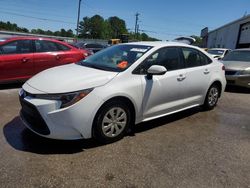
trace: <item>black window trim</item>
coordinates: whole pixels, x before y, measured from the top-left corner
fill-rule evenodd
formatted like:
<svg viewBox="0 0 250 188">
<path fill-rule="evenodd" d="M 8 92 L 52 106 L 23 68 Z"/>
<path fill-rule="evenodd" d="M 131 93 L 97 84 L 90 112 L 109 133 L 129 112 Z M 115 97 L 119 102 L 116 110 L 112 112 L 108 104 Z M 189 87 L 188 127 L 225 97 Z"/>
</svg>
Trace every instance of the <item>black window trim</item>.
<svg viewBox="0 0 250 188">
<path fill-rule="evenodd" d="M 48 40 L 44 40 L 34 39 L 33 42 L 34 53 L 39 53 L 54 52 L 61 52 L 70 51 L 73 49 L 71 48 L 70 47 L 56 42 Z M 68 50 L 62 50 L 52 51 L 38 52 L 36 48 L 36 41 L 45 41 L 55 43 L 55 44 L 58 50 L 59 49 L 60 49 L 59 45 L 62 45 L 68 48 Z"/>
<path fill-rule="evenodd" d="M 214 61 L 211 59 L 205 54 L 199 50 L 195 48 L 183 46 L 183 47 L 180 48 L 181 52 L 181 54 L 182 60 L 184 64 L 183 68 L 184 67 L 183 69 L 189 69 L 193 68 L 198 67 L 206 66 L 212 63 Z M 187 65 L 184 55 L 182 51 L 182 49 L 186 49 L 184 48 L 189 49 L 191 49 L 196 51 L 197 53 L 198 51 L 199 56 L 203 56 L 202 55 L 209 61 L 205 64 L 201 64 L 198 66 L 191 67 L 187 67 Z"/>
<path fill-rule="evenodd" d="M 30 41 L 31 47 L 30 45 L 31 52 L 27 53 L 17 53 L 5 54 L 2 50 L 0 53 L 1 56 L 14 55 L 29 54 L 33 54 L 35 51 L 32 40 L 28 39 L 16 39 L 18 40 L 13 40 L 5 43 L 1 45 L 0 44 L 0 49 L 2 49 L 2 46 L 9 45 L 7 44 L 13 43 L 19 41 Z"/>
<path fill-rule="evenodd" d="M 183 69 L 185 68 L 185 64 L 181 56 L 182 54 L 181 50 L 182 46 L 164 46 L 166 47 L 162 47 L 156 50 L 149 55 L 148 55 L 146 59 L 141 62 L 132 72 L 132 74 L 139 75 L 146 75 L 148 74 L 144 72 L 140 72 L 140 67 L 148 58 L 149 57 L 151 56 L 158 51 L 162 49 L 171 48 L 176 48 L 178 53 L 179 59 L 179 68 L 174 70 L 169 70 L 166 72 L 181 70 L 179 69 Z"/>
</svg>

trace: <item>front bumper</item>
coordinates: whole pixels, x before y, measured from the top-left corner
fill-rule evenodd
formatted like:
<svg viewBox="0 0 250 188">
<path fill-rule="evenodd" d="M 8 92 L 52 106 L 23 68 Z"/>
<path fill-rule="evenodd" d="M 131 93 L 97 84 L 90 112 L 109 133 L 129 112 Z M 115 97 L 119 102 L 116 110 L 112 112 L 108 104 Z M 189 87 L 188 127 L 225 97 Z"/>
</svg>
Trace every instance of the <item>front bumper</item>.
<svg viewBox="0 0 250 188">
<path fill-rule="evenodd" d="M 27 128 L 39 135 L 45 137 L 54 139 L 71 140 L 79 139 L 84 138 L 91 138 L 92 134 L 92 128 L 93 120 L 98 109 L 98 105 L 102 102 L 94 95 L 89 95 L 80 101 L 75 104 L 71 106 L 66 108 L 60 109 L 60 102 L 55 100 L 38 99 L 31 96 L 22 96 L 22 94 L 19 94 L 20 101 L 22 108 L 20 112 L 21 119 Z"/>
<path fill-rule="evenodd" d="M 248 75 L 226 75 L 227 85 L 232 85 L 239 86 L 243 87 L 250 88 L 250 76 Z"/>
</svg>

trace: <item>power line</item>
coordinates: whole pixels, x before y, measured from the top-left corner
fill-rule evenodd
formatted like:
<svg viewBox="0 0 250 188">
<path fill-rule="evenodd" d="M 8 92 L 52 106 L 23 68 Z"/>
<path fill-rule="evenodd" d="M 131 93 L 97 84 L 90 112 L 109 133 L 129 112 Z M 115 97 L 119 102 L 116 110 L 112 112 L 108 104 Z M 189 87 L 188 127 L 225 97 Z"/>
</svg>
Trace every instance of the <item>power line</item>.
<svg viewBox="0 0 250 188">
<path fill-rule="evenodd" d="M 68 17 L 63 15 L 55 14 L 50 14 L 53 12 L 47 11 L 35 11 L 29 10 L 29 14 L 30 13 L 38 15 L 42 15 L 40 14 L 45 15 L 46 13 L 47 17 L 49 15 L 56 17 L 54 16 L 62 18 L 75 19 L 74 17 Z M 20 7 L 16 8 L 12 9 L 14 8 L 10 8 L 7 6 L 8 7 L 4 6 L 0 6 L 2 7 L 0 9 L 6 11 L 6 10 L 9 11 L 22 12 L 26 12 L 27 10 L 27 8 L 22 8 Z"/>
<path fill-rule="evenodd" d="M 19 16 L 33 19 L 45 21 L 56 22 L 61 23 L 74 24 L 76 23 L 70 22 L 69 22 L 61 20 L 51 19 L 38 17 L 26 15 L 12 12 L 6 11 L 1 11 L 0 13 L 11 15 Z"/>
</svg>

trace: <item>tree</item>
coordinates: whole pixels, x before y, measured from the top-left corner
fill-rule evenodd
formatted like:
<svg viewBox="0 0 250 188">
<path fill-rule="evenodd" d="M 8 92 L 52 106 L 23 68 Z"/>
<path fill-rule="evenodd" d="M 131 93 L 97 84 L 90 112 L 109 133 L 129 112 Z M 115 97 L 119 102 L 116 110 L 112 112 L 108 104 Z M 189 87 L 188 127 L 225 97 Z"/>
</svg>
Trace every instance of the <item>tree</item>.
<svg viewBox="0 0 250 188">
<path fill-rule="evenodd" d="M 73 31 L 70 29 L 66 31 L 66 37 L 74 37 Z"/>
<path fill-rule="evenodd" d="M 197 41 L 191 45 L 199 46 L 202 46 L 202 38 L 198 36 L 192 35 L 191 37 L 195 39 Z"/>
<path fill-rule="evenodd" d="M 127 28 L 126 30 L 126 25 L 125 21 L 115 16 L 113 17 L 108 18 L 108 21 L 111 28 L 111 34 L 112 38 L 117 38 L 119 35 L 128 33 Z"/>
<path fill-rule="evenodd" d="M 89 17 L 84 17 L 82 21 L 80 21 L 79 26 L 79 37 L 82 38 L 91 38 L 91 33 L 90 35 L 91 31 L 91 22 Z"/>
</svg>

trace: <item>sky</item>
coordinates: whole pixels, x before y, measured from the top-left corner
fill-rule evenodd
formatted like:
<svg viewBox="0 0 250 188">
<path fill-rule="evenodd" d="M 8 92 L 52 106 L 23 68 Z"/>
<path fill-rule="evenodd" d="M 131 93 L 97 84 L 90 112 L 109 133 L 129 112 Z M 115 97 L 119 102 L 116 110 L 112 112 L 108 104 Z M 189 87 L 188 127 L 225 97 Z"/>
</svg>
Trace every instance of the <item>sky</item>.
<svg viewBox="0 0 250 188">
<path fill-rule="evenodd" d="M 139 12 L 139 28 L 150 36 L 163 40 L 171 40 L 179 36 L 186 36 L 195 35 L 199 36 L 202 28 L 207 27 L 212 30 L 242 17 L 246 14 L 250 14 L 250 0 L 209 0 L 205 1 L 199 0 L 156 0 L 152 1 L 140 0 L 82 0 L 81 5 L 81 9 L 80 20 L 86 16 L 90 17 L 96 14 L 98 14 L 106 19 L 112 16 L 117 16 L 126 21 L 126 25 L 129 31 L 134 31 L 135 23 L 135 14 Z M 62 29 L 71 29 L 75 31 L 77 19 L 78 4 L 79 0 L 0 0 L 0 21 L 9 21 L 16 24 L 20 27 L 25 27 L 29 29 L 35 29 L 40 28 L 44 30 L 50 30 L 54 31 Z"/>
</svg>

